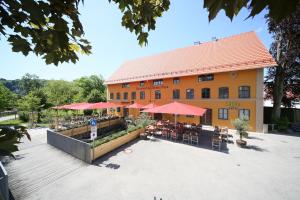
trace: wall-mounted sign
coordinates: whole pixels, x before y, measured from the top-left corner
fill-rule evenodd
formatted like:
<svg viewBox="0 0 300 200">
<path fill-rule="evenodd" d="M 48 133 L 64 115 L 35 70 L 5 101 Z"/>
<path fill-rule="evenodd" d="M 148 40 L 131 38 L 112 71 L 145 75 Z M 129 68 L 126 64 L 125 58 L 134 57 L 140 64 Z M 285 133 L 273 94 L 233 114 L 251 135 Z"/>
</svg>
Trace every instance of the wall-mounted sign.
<svg viewBox="0 0 300 200">
<path fill-rule="evenodd" d="M 240 103 L 236 102 L 228 102 L 227 105 L 228 109 L 238 109 L 240 107 Z"/>
<path fill-rule="evenodd" d="M 91 129 L 90 139 L 93 140 L 96 138 L 97 138 L 97 121 L 95 119 L 91 119 L 90 121 Z"/>
<path fill-rule="evenodd" d="M 162 89 L 166 89 L 169 87 L 167 86 L 152 86 L 148 87 L 137 87 L 136 90 L 149 90 Z"/>
</svg>

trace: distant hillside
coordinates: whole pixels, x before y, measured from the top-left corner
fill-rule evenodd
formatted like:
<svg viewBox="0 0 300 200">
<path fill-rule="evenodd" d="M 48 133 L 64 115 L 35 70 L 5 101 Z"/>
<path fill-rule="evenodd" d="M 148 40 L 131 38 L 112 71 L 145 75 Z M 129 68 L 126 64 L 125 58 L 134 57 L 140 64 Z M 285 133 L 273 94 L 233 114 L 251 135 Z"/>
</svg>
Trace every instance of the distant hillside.
<svg viewBox="0 0 300 200">
<path fill-rule="evenodd" d="M 3 78 L 0 78 L 0 83 L 1 83 L 5 86 L 10 90 L 15 93 L 19 94 L 20 92 L 20 86 L 19 88 L 20 79 L 12 80 L 7 80 Z"/>
</svg>

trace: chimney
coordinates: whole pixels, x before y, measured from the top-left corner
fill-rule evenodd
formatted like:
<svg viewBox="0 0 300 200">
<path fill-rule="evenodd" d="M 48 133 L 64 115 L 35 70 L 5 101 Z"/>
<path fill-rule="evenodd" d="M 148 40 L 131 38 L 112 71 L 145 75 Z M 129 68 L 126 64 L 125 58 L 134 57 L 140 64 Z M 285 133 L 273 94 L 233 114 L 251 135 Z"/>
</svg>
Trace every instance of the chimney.
<svg viewBox="0 0 300 200">
<path fill-rule="evenodd" d="M 216 37 L 212 37 L 212 41 L 218 41 L 218 38 Z"/>
</svg>

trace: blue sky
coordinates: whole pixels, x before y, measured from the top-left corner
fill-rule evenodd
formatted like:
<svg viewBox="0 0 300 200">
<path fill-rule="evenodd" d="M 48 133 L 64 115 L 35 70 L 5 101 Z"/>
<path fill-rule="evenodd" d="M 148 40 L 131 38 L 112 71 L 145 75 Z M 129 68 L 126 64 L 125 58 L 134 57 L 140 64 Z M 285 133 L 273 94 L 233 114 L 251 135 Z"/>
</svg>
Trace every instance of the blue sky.
<svg viewBox="0 0 300 200">
<path fill-rule="evenodd" d="M 80 7 L 81 16 L 80 18 L 85 29 L 86 37 L 92 44 L 92 54 L 88 56 L 80 56 L 80 60 L 75 64 L 61 64 L 57 67 L 53 65 L 46 65 L 42 59 L 32 54 L 26 57 L 21 54 L 11 52 L 11 48 L 6 42 L 4 38 L 1 38 L 0 43 L 1 67 L 0 78 L 13 79 L 20 78 L 26 73 L 37 74 L 40 78 L 49 79 L 59 79 L 72 80 L 83 76 L 87 76 L 93 74 L 101 74 L 104 78 L 108 78 L 124 61 L 173 49 L 192 45 L 196 41 L 210 41 L 213 36 L 219 38 L 250 31 L 256 31 L 259 37 L 268 49 L 272 39 L 267 30 L 267 26 L 264 17 L 265 11 L 254 18 L 246 19 L 249 13 L 246 9 L 242 10 L 236 18 L 232 21 L 224 15 L 223 11 L 219 13 L 215 20 L 208 22 L 208 12 L 203 9 L 203 0 L 191 0 L 187 1 L 177 0 L 172 0 L 170 8 L 157 22 L 155 31 L 150 32 L 149 42 L 146 47 L 140 47 L 135 35 L 121 26 L 121 13 L 115 4 L 108 4 L 108 0 L 101 1 L 91 0 L 85 2 L 84 6 Z"/>
</svg>

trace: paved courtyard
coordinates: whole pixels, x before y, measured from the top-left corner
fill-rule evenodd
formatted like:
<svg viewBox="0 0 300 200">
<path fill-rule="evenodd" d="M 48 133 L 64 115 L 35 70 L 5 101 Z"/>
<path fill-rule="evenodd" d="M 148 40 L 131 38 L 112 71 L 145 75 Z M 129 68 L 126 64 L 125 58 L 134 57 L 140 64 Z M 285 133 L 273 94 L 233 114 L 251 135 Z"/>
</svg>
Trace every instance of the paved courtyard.
<svg viewBox="0 0 300 200">
<path fill-rule="evenodd" d="M 299 199 L 300 193 L 300 137 L 270 134 L 251 134 L 248 140 L 249 148 L 245 149 L 238 148 L 235 144 L 228 144 L 225 152 L 212 151 L 208 148 L 203 148 L 162 140 L 135 141 L 96 161 L 94 165 L 88 165 L 50 146 L 45 143 L 46 129 L 38 129 L 31 131 L 33 142 L 22 144 L 22 150 L 16 153 L 20 157 L 6 166 L 10 176 L 10 184 L 13 194 L 19 199 L 54 199 L 58 200 L 73 199 L 110 199 L 147 200 L 160 199 L 164 200 L 215 199 L 249 199 L 254 200 Z"/>
</svg>

